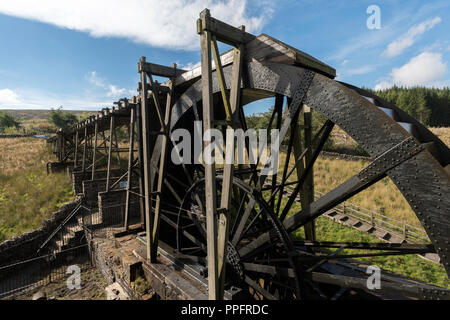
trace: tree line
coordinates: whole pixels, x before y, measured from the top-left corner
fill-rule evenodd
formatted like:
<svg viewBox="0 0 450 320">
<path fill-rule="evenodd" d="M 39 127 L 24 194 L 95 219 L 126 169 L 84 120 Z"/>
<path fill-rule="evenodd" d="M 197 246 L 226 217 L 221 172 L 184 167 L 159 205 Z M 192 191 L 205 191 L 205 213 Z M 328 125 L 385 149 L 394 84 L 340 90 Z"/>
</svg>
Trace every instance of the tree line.
<svg viewBox="0 0 450 320">
<path fill-rule="evenodd" d="M 47 118 L 48 122 L 56 128 L 65 128 L 78 122 L 79 121 L 83 120 L 89 116 L 89 114 L 84 112 L 79 118 L 74 114 L 68 111 L 64 110 L 60 107 L 56 109 L 51 109 Z M 5 134 L 21 134 L 26 133 L 26 129 L 23 122 L 18 118 L 14 116 L 10 113 L 5 111 L 0 111 L 0 133 Z M 35 134 L 35 132 L 32 133 Z"/>
<path fill-rule="evenodd" d="M 378 96 L 394 104 L 399 108 L 403 110 L 426 126 L 435 127 L 446 127 L 450 126 L 450 88 L 446 87 L 441 89 L 420 87 L 407 88 L 395 86 L 391 88 L 377 91 L 369 90 Z"/>
</svg>

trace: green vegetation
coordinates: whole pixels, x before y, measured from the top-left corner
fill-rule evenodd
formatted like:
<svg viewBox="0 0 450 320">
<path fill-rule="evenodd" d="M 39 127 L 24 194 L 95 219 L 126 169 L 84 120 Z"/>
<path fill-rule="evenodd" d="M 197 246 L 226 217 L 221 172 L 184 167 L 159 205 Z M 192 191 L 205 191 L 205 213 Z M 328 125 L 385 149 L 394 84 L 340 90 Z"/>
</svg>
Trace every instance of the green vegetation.
<svg viewBox="0 0 450 320">
<path fill-rule="evenodd" d="M 64 128 L 70 125 L 74 124 L 79 121 L 78 120 L 77 116 L 67 111 L 63 111 L 61 106 L 60 108 L 56 109 L 57 110 L 53 109 L 50 110 L 48 121 L 54 125 L 59 128 Z"/>
<path fill-rule="evenodd" d="M 429 126 L 450 126 L 450 88 L 443 88 L 443 89 L 419 87 L 409 88 L 405 88 L 395 86 L 391 88 L 374 92 L 375 94 L 388 101 L 395 104 L 396 106 L 405 111 L 423 124 Z"/>
<path fill-rule="evenodd" d="M 7 109 L 9 110 L 0 111 L 0 123 L 2 123 L 2 114 L 7 113 L 8 117 L 13 119 L 20 125 L 17 126 L 9 121 L 7 125 L 0 125 L 0 133 L 9 134 L 41 134 L 46 135 L 55 133 L 58 128 L 63 127 L 68 123 L 72 123 L 77 121 L 83 121 L 96 112 L 88 111 L 64 111 L 59 109 L 55 110 L 25 110 Z M 4 126 L 5 130 L 1 130 Z"/>
<path fill-rule="evenodd" d="M 266 112 L 246 116 L 247 127 L 250 128 L 256 129 L 257 133 L 261 129 L 268 129 L 268 130 L 276 128 L 276 118 L 273 120 L 271 129 L 269 126 L 270 120 L 273 111 L 273 107 Z M 315 110 L 311 110 L 312 116 L 312 132 L 313 136 L 318 132 L 326 120 L 324 116 Z M 331 136 L 327 141 L 324 147 L 325 150 L 333 150 L 333 139 Z M 288 130 L 286 134 L 286 138 L 281 143 L 286 145 L 289 143 L 290 135 L 290 130 Z M 303 119 L 298 120 L 301 127 L 304 123 Z M 270 141 L 270 132 L 268 132 L 268 141 Z M 283 122 L 284 120 L 287 114 L 283 114 Z"/>
<path fill-rule="evenodd" d="M 20 123 L 18 119 L 13 116 L 10 113 L 2 111 L 4 112 L 0 112 L 0 133 L 7 133 L 12 131 L 10 130 L 16 130 L 20 127 Z"/>
<path fill-rule="evenodd" d="M 361 258 L 355 259 L 369 265 L 377 265 L 382 269 L 443 287 L 450 288 L 450 281 L 447 277 L 445 269 L 441 266 L 426 260 L 416 255 L 400 255 L 398 256 L 385 256 Z M 316 221 L 316 235 L 318 241 L 358 242 L 382 242 L 374 237 L 349 227 L 344 226 L 334 222 L 330 219 L 325 217 L 319 217 Z M 372 250 L 343 249 L 339 254 L 353 254 L 373 252 L 380 252 Z M 304 239 L 304 233 L 303 229 L 299 229 L 292 234 L 293 238 L 299 240 Z M 295 202 L 291 214 L 300 210 L 300 205 Z"/>
<path fill-rule="evenodd" d="M 41 227 L 43 220 L 47 219 L 64 203 L 73 199 L 70 177 L 65 173 L 46 175 L 46 162 L 54 160 L 46 145 L 45 140 L 33 138 L 12 138 L 3 140 L 0 152 L 0 242 Z"/>
</svg>

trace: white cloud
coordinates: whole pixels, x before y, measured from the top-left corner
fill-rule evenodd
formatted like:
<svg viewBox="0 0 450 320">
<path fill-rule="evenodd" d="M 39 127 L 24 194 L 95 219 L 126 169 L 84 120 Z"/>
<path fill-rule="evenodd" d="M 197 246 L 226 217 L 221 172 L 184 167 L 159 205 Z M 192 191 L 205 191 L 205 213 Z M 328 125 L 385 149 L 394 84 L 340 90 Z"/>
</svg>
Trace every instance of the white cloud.
<svg viewBox="0 0 450 320">
<path fill-rule="evenodd" d="M 413 58 L 406 64 L 399 68 L 394 68 L 391 73 L 394 83 L 406 86 L 425 85 L 441 78 L 445 75 L 447 68 L 447 63 L 442 60 L 442 54 L 438 53 L 424 52 Z"/>
<path fill-rule="evenodd" d="M 108 107 L 112 106 L 112 101 L 107 101 L 109 100 L 90 96 L 74 96 L 56 95 L 52 93 L 34 89 L 0 89 L 0 109 L 48 109 L 62 106 L 66 109 L 79 110 L 99 110 L 103 107 L 108 106 Z"/>
<path fill-rule="evenodd" d="M 117 88 L 119 87 L 112 85 L 110 85 L 108 86 L 109 90 L 107 93 L 107 96 L 110 97 L 117 97 L 123 95 L 127 92 L 127 90 L 123 88 Z"/>
<path fill-rule="evenodd" d="M 104 89 L 107 90 L 106 95 L 106 96 L 111 97 L 118 97 L 130 91 L 129 89 L 128 91 L 124 88 L 119 88 L 118 86 L 108 83 L 108 81 L 98 76 L 96 71 L 93 71 L 88 74 L 87 78 L 90 83 L 96 86 Z"/>
<path fill-rule="evenodd" d="M 375 90 L 380 90 L 388 88 L 394 85 L 407 87 L 418 86 L 431 86 L 440 87 L 443 82 L 441 80 L 447 71 L 447 62 L 444 62 L 440 53 L 424 52 L 413 58 L 406 64 L 398 68 L 394 68 L 390 75 L 392 80 L 388 81 L 385 80 L 380 82 L 375 86 Z"/>
<path fill-rule="evenodd" d="M 375 85 L 374 90 L 384 90 L 389 88 L 393 86 L 394 85 L 390 82 L 386 81 L 382 81 Z"/>
<path fill-rule="evenodd" d="M 403 52 L 407 48 L 413 45 L 420 35 L 421 35 L 427 31 L 432 29 L 434 26 L 442 21 L 440 17 L 435 17 L 435 18 L 424 21 L 421 23 L 412 27 L 404 34 L 399 37 L 395 40 L 390 43 L 387 48 L 382 54 L 383 55 L 391 58 L 397 56 Z"/>
<path fill-rule="evenodd" d="M 17 94 L 17 93 L 12 90 L 5 88 L 7 89 L 1 89 L 0 92 L 0 106 L 6 106 L 4 107 L 13 106 L 17 106 L 21 104 L 22 104 Z"/>
<path fill-rule="evenodd" d="M 159 0 L 129 0 L 125 1 L 115 0 L 40 0 L 38 4 L 33 0 L 0 1 L 0 13 L 35 20 L 78 31 L 86 32 L 95 37 L 120 37 L 129 39 L 135 42 L 142 43 L 153 46 L 180 49 L 196 49 L 199 45 L 199 37 L 196 33 L 196 21 L 204 8 L 209 8 L 213 16 L 234 26 L 245 25 L 247 31 L 256 33 L 260 31 L 272 14 L 271 6 L 264 5 L 260 15 L 248 15 L 247 0 L 173 0 L 169 1 Z"/>
</svg>

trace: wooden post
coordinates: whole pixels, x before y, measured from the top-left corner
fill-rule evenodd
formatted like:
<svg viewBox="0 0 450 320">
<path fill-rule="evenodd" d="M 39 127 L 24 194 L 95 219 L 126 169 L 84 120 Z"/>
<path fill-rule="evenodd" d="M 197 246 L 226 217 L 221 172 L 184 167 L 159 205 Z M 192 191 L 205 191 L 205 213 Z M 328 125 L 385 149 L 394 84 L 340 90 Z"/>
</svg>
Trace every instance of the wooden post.
<svg viewBox="0 0 450 320">
<path fill-rule="evenodd" d="M 223 176 L 221 202 L 218 223 L 218 274 L 220 287 L 218 299 L 223 299 L 224 287 L 225 279 L 227 247 L 229 235 L 229 224 L 228 217 L 231 200 L 233 182 L 234 160 L 234 154 L 235 148 L 233 131 L 227 131 L 232 134 L 226 136 L 226 152 Z M 234 57 L 232 71 L 232 75 L 229 106 L 230 105 L 230 122 L 227 127 L 229 129 L 236 129 L 240 127 L 239 115 L 240 99 L 240 88 L 242 73 L 242 69 L 243 45 L 234 49 Z M 216 61 L 216 70 L 221 67 Z M 218 57 L 217 61 L 220 61 L 220 57 Z M 225 82 L 223 78 L 223 86 Z"/>
<path fill-rule="evenodd" d="M 305 143 L 305 148 L 308 148 L 308 151 L 305 155 L 305 163 L 310 162 L 312 157 L 312 115 L 310 107 L 305 105 L 303 109 L 304 113 L 304 121 Z M 311 170 L 307 176 L 304 184 L 302 189 L 303 191 L 303 196 L 301 193 L 301 198 L 305 198 L 304 202 L 302 202 L 302 208 L 305 202 L 305 206 L 309 206 L 314 200 L 314 172 L 312 167 Z M 315 241 L 316 237 L 314 220 L 304 225 L 304 227 L 306 240 Z"/>
<path fill-rule="evenodd" d="M 92 170 L 91 176 L 91 180 L 94 180 L 95 178 L 95 172 L 96 156 L 97 152 L 98 134 L 98 116 L 97 114 L 95 121 L 94 143 L 93 154 L 92 167 L 91 172 Z"/>
<path fill-rule="evenodd" d="M 62 162 L 64 160 L 66 153 L 66 144 L 64 132 L 63 131 L 61 136 L 62 148 L 61 157 L 60 161 Z"/>
<path fill-rule="evenodd" d="M 82 164 L 82 171 L 85 172 L 86 155 L 87 141 L 87 127 L 85 124 L 84 137 L 83 153 Z"/>
<path fill-rule="evenodd" d="M 174 77 L 169 82 L 169 91 L 167 95 L 165 112 L 164 121 L 161 129 L 164 133 L 161 138 L 162 138 L 158 177 L 156 195 L 155 212 L 152 236 L 153 238 L 152 257 L 151 255 L 152 261 L 156 261 L 157 255 L 158 244 L 159 234 L 160 216 L 161 204 L 161 194 L 164 181 L 165 173 L 165 169 L 168 156 L 168 144 L 170 131 L 170 127 L 172 108 L 173 86 Z M 176 70 L 176 63 L 171 66 Z M 157 106 L 158 110 L 159 108 L 158 104 Z"/>
<path fill-rule="evenodd" d="M 143 154 L 142 135 L 143 135 L 142 130 L 142 123 L 141 110 L 140 106 L 136 103 L 136 99 L 133 99 L 133 103 L 135 103 L 136 118 L 137 130 L 137 134 L 136 136 L 138 144 L 138 158 L 139 168 L 139 192 L 141 196 L 139 197 L 140 207 L 140 216 L 142 228 L 145 223 L 145 202 L 143 197 L 145 193 L 144 188 L 144 180 L 143 182 L 144 174 Z"/>
<path fill-rule="evenodd" d="M 145 211 L 146 233 L 147 242 L 146 245 L 147 260 L 150 261 L 151 257 L 152 239 L 153 222 L 151 218 L 152 214 L 151 211 L 151 199 L 150 195 L 151 191 L 150 170 L 150 165 L 151 157 L 149 148 L 150 140 L 149 133 L 150 135 L 150 130 L 148 122 L 147 107 L 147 92 L 148 88 L 146 72 L 143 68 L 146 58 L 141 56 L 139 67 L 139 71 L 141 76 L 141 106 L 142 132 L 143 160 L 142 165 L 144 168 L 144 176 L 143 180 L 144 186 Z"/>
<path fill-rule="evenodd" d="M 130 206 L 130 195 L 132 175 L 133 166 L 134 158 L 134 135 L 135 129 L 134 131 L 135 121 L 135 107 L 131 107 L 130 114 L 130 122 L 129 145 L 128 168 L 127 184 L 127 188 L 125 210 L 125 215 L 124 224 L 125 230 L 128 230 L 128 226 L 129 226 L 128 222 Z"/>
<path fill-rule="evenodd" d="M 77 129 L 75 137 L 75 142 L 74 159 L 74 171 L 77 166 L 77 161 L 78 149 L 78 145 L 79 133 Z"/>
<path fill-rule="evenodd" d="M 106 190 L 107 191 L 109 191 L 110 185 L 111 165 L 112 153 L 112 149 L 114 130 L 114 116 L 115 115 L 111 114 L 110 122 L 110 126 L 109 145 L 108 155 L 107 170 Z"/>
<path fill-rule="evenodd" d="M 210 300 L 216 300 L 219 296 L 219 287 L 217 269 L 217 231 L 216 208 L 216 192 L 215 169 L 215 163 L 205 163 L 205 186 L 206 208 L 207 253 L 208 279 L 208 296 Z M 213 108 L 212 82 L 211 51 L 211 35 L 209 31 L 201 31 L 201 62 L 202 84 L 203 127 L 204 133 L 213 128 L 213 121 L 214 117 Z M 206 19 L 210 17 L 210 11 L 206 9 L 200 13 L 200 23 L 206 24 Z M 211 142 L 204 141 L 203 151 Z M 212 152 L 210 156 L 214 156 L 214 149 Z M 205 152 L 202 153 L 205 157 Z"/>
</svg>

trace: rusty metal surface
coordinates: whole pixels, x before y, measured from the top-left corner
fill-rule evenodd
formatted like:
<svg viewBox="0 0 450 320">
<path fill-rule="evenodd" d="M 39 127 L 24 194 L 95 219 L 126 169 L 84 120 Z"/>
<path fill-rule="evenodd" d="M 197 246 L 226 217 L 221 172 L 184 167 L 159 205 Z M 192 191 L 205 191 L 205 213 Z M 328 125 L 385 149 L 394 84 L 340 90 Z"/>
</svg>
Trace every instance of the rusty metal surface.
<svg viewBox="0 0 450 320">
<path fill-rule="evenodd" d="M 400 143 L 411 136 L 407 131 L 373 104 L 343 85 L 319 74 L 315 74 L 310 84 L 311 71 L 297 67 L 272 63 L 250 62 L 247 66 L 247 73 L 244 78 L 243 89 L 255 89 L 265 91 L 268 97 L 277 93 L 293 99 L 307 91 L 303 103 L 320 112 L 344 130 L 373 157 L 377 157 Z M 426 149 L 390 170 L 388 174 L 402 193 L 418 217 L 435 247 L 448 274 L 450 273 L 449 243 L 450 239 L 450 198 L 444 195 L 450 194 L 450 177 L 439 163 Z M 201 89 L 200 82 L 196 82 L 180 97 L 174 107 L 172 117 L 172 129 L 186 112 L 194 105 L 201 101 Z M 230 88 L 231 68 L 225 66 L 224 71 L 227 87 Z M 213 91 L 216 95 L 220 91 L 215 73 L 213 73 Z"/>
</svg>

